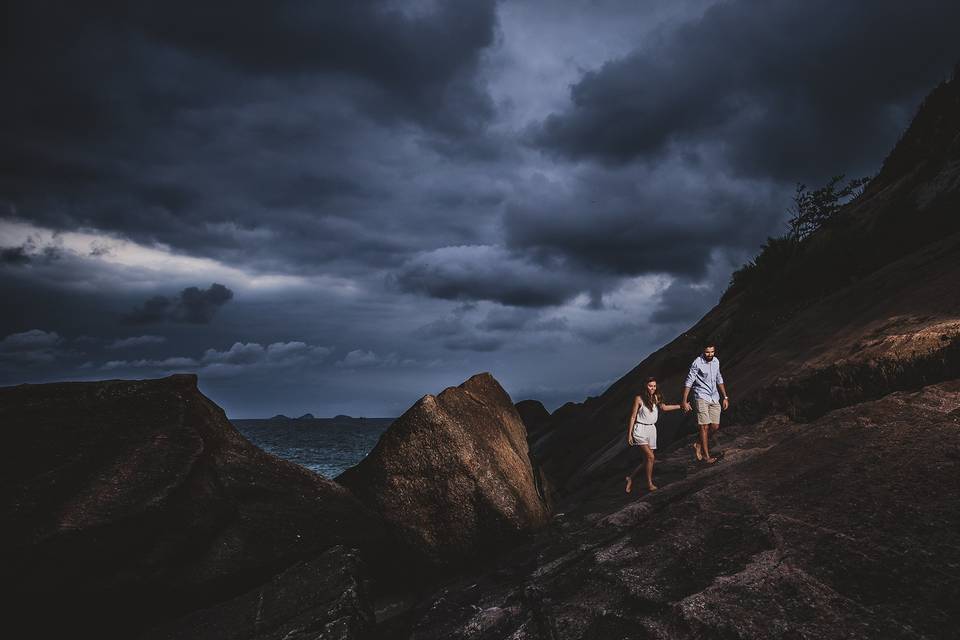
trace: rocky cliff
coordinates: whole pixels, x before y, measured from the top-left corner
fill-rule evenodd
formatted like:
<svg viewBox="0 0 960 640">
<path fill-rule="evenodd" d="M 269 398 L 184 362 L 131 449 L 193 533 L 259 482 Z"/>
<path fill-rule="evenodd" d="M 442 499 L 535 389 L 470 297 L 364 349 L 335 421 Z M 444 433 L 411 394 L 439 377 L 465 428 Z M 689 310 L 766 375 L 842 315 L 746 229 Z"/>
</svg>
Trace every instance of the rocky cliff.
<svg viewBox="0 0 960 640">
<path fill-rule="evenodd" d="M 295 563 L 335 545 L 375 549 L 385 544 L 379 520 L 341 486 L 257 449 L 234 430 L 221 409 L 198 391 L 196 376 L 179 375 L 159 380 L 25 385 L 0 389 L 0 425 L 4 438 L 0 508 L 3 522 L 0 558 L 6 587 L 14 592 L 5 598 L 8 627 L 15 628 L 14 619 L 29 625 L 35 638 L 81 630 L 99 637 L 126 636 L 151 624 L 241 594 Z"/>
</svg>

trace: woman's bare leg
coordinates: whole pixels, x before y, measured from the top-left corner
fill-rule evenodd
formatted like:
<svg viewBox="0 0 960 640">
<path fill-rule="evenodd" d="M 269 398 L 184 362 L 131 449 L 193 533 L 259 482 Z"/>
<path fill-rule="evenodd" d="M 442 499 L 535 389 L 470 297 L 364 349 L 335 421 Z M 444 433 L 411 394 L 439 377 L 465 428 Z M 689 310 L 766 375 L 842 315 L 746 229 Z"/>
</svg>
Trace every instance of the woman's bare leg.
<svg viewBox="0 0 960 640">
<path fill-rule="evenodd" d="M 646 477 L 649 491 L 653 491 L 657 489 L 657 486 L 653 484 L 653 470 L 655 459 L 655 455 L 652 449 L 647 445 L 641 445 L 641 448 L 646 458 L 645 464 L 646 472 Z"/>
<path fill-rule="evenodd" d="M 632 471 L 630 475 L 626 476 L 626 493 L 630 493 L 632 490 L 632 486 L 634 477 L 644 469 L 646 464 L 645 460 Z"/>
</svg>

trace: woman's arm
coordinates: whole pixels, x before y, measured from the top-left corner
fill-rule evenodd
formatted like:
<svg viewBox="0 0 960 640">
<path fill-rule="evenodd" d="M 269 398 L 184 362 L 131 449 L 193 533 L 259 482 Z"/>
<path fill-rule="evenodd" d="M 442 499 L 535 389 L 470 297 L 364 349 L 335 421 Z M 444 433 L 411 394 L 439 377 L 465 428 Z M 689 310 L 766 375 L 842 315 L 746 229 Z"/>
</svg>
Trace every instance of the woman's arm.
<svg viewBox="0 0 960 640">
<path fill-rule="evenodd" d="M 668 412 L 670 411 L 682 409 L 682 405 L 673 405 L 662 403 L 659 406 L 660 410 Z"/>
<path fill-rule="evenodd" d="M 633 443 L 632 429 L 634 424 L 641 400 L 640 396 L 636 396 L 634 400 L 627 426 L 627 441 L 628 445 L 633 446 L 634 442 Z"/>
</svg>

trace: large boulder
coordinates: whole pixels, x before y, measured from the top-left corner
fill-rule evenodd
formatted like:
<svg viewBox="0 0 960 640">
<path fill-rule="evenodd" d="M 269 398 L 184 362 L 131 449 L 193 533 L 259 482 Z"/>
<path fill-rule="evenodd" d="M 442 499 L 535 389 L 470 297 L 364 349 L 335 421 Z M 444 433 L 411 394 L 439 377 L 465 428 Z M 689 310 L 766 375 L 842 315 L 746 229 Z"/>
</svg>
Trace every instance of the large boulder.
<svg viewBox="0 0 960 640">
<path fill-rule="evenodd" d="M 340 475 L 336 480 L 351 489 L 361 501 L 382 516 L 400 539 L 422 559 L 435 566 L 456 565 L 502 547 L 523 532 L 533 530 L 547 521 L 549 513 L 536 484 L 528 453 L 525 428 L 508 395 L 489 373 L 477 374 L 458 387 L 450 387 L 437 396 L 426 395 L 391 425 L 372 452 L 359 464 Z"/>
<path fill-rule="evenodd" d="M 4 440 L 0 513 L 4 524 L 0 558 L 6 584 L 17 592 L 4 600 L 8 610 L 28 621 L 36 635 L 51 635 L 57 630 L 93 632 L 100 637 L 120 636 L 241 594 L 275 574 L 336 544 L 376 548 L 382 544 L 380 521 L 338 484 L 259 450 L 236 432 L 218 406 L 198 391 L 196 375 L 176 375 L 160 380 L 84 382 L 18 386 L 0 389 L 0 423 Z"/>
</svg>

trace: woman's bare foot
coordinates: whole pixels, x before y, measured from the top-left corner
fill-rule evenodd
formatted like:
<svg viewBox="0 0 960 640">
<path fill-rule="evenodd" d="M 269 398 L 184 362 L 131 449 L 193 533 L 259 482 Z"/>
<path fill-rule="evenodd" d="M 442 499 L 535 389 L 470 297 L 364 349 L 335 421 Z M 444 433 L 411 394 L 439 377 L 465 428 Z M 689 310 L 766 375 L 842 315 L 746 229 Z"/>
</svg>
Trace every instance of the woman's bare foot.
<svg viewBox="0 0 960 640">
<path fill-rule="evenodd" d="M 631 493 L 632 487 L 632 477 L 627 476 L 629 477 L 626 477 L 626 493 Z"/>
<path fill-rule="evenodd" d="M 717 463 L 717 458 L 713 457 L 707 457 L 706 459 L 705 457 L 705 462 L 709 464 L 714 464 L 716 461 Z"/>
<path fill-rule="evenodd" d="M 659 488 L 655 485 L 651 485 L 653 484 L 649 485 L 648 486 L 648 490 L 652 492 L 653 491 L 657 490 Z"/>
<path fill-rule="evenodd" d="M 695 442 L 694 445 L 695 452 L 696 458 L 699 461 L 703 459 L 703 457 L 701 445 L 699 442 Z"/>
</svg>

